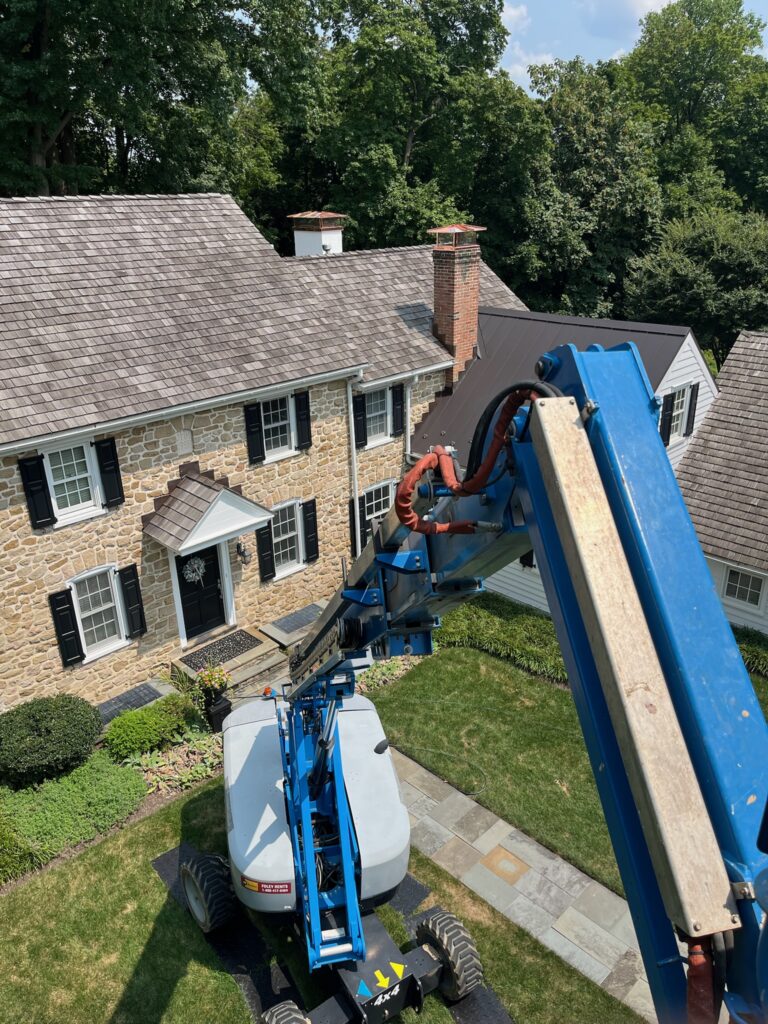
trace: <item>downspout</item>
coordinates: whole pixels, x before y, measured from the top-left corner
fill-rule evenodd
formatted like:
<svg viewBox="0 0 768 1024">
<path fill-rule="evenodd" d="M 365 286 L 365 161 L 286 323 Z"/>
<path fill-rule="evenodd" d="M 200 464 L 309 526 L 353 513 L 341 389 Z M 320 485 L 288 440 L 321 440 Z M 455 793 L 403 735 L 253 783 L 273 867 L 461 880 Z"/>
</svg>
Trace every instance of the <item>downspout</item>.
<svg viewBox="0 0 768 1024">
<path fill-rule="evenodd" d="M 355 526 L 355 544 L 352 553 L 353 558 L 356 557 L 355 551 L 359 546 L 361 533 L 360 526 L 360 510 L 359 505 L 357 451 L 355 442 L 352 383 L 352 379 L 347 379 L 347 386 L 348 423 L 350 452 L 351 482 L 353 501 L 353 519 Z"/>
<path fill-rule="evenodd" d="M 405 424 L 406 428 L 405 433 L 405 459 L 407 463 L 411 455 L 411 406 L 412 386 L 420 379 L 416 376 L 406 381 L 405 388 Z"/>
</svg>

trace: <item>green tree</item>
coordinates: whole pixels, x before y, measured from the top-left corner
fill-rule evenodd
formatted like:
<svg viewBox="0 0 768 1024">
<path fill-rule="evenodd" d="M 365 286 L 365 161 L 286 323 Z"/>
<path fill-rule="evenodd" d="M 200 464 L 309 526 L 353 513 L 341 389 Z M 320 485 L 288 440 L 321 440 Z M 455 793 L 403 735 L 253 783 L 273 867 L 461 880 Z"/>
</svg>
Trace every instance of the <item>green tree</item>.
<svg viewBox="0 0 768 1024">
<path fill-rule="evenodd" d="M 217 124 L 224 123 L 244 82 L 237 55 L 245 27 L 235 16 L 236 4 L 217 0 L 155 0 L 151 3 L 135 0 L 3 0 L 0 4 L 0 125 L 5 144 L 0 152 L 0 189 L 14 193 L 76 192 L 80 187 L 133 191 L 152 188 L 174 190 L 188 184 L 205 164 L 207 143 Z"/>
<path fill-rule="evenodd" d="M 713 116 L 729 102 L 733 90 L 750 70 L 750 55 L 761 47 L 764 23 L 753 14 L 745 12 L 742 0 L 677 0 L 656 12 L 649 13 L 642 22 L 642 35 L 625 63 L 637 86 L 639 95 L 645 105 L 654 109 L 669 136 L 686 124 L 706 132 L 711 126 Z"/>
<path fill-rule="evenodd" d="M 583 315 L 609 315 L 621 294 L 629 260 L 647 248 L 659 224 L 660 194 L 655 172 L 653 133 L 603 66 L 593 67 L 578 59 L 532 68 L 532 84 L 542 100 L 551 135 L 551 159 L 527 210 L 528 247 L 533 254 L 528 267 L 535 283 L 529 293 L 531 300 L 543 307 Z"/>
<path fill-rule="evenodd" d="M 626 311 L 632 318 L 654 322 L 686 324 L 693 328 L 702 347 L 711 349 L 720 367 L 740 329 L 763 329 L 768 327 L 768 219 L 756 212 L 744 213 L 716 209 L 701 212 L 690 219 L 672 221 L 665 226 L 659 246 L 634 262 L 626 289 Z"/>
</svg>

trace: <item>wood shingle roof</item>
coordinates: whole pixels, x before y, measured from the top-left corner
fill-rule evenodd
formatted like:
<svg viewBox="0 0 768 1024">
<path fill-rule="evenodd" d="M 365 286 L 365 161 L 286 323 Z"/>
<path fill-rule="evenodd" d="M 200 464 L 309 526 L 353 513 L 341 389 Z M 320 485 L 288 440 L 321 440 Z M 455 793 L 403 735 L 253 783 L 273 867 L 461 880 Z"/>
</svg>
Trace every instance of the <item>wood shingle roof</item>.
<svg viewBox="0 0 768 1024">
<path fill-rule="evenodd" d="M 724 561 L 768 572 L 768 381 L 768 333 L 743 332 L 736 341 L 717 378 L 720 392 L 691 441 L 678 470 L 678 478 L 701 544 L 707 554 Z"/>
<path fill-rule="evenodd" d="M 450 358 L 431 333 L 432 269 L 431 246 L 353 252 L 327 257 L 282 259 L 227 195 L 200 194 L 183 196 L 115 196 L 0 200 L 0 444 L 165 410 L 193 401 L 217 399 L 320 374 L 363 366 L 368 380 L 435 365 Z M 489 268 L 482 267 L 481 298 L 484 303 L 521 305 Z"/>
</svg>

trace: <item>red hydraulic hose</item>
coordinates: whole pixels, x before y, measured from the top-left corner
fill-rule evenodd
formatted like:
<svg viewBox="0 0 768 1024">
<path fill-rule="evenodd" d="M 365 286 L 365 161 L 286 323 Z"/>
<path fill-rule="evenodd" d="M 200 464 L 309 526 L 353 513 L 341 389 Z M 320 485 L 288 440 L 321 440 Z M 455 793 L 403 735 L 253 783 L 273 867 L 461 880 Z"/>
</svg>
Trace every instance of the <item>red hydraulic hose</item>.
<svg viewBox="0 0 768 1024">
<path fill-rule="evenodd" d="M 714 994 L 714 970 L 710 936 L 688 940 L 687 1007 L 687 1024 L 717 1024 L 719 1013 Z"/>
<path fill-rule="evenodd" d="M 434 450 L 420 459 L 405 476 L 398 487 L 395 500 L 395 508 L 400 522 L 414 532 L 425 534 L 457 533 L 466 534 L 475 533 L 476 523 L 468 520 L 439 523 L 422 519 L 412 507 L 413 492 L 426 472 L 439 467 L 443 482 L 455 496 L 466 496 L 478 493 L 486 484 L 505 442 L 506 432 L 513 417 L 525 402 L 536 398 L 536 394 L 528 390 L 513 391 L 507 398 L 495 426 L 492 440 L 485 458 L 475 474 L 469 481 L 460 482 L 456 476 L 452 456 L 441 446 L 435 446 Z"/>
</svg>

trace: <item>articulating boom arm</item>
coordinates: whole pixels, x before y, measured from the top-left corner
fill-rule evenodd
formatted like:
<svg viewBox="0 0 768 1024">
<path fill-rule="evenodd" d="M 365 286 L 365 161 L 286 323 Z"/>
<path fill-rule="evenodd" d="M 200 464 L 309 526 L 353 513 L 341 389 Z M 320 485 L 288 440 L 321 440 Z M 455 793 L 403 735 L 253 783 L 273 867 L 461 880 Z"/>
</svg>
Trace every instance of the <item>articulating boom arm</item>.
<svg viewBox="0 0 768 1024">
<path fill-rule="evenodd" d="M 464 483 L 458 480 L 451 456 L 439 448 L 418 463 L 399 487 L 397 499 L 311 632 L 291 658 L 291 682 L 285 689 L 292 742 L 306 745 L 307 776 L 326 803 L 331 785 L 343 803 L 339 751 L 328 756 L 335 707 L 353 692 L 355 671 L 377 657 L 431 651 L 431 634 L 443 611 L 483 590 L 483 578 L 533 548 L 568 671 L 569 680 L 639 940 L 659 1020 L 664 1024 L 715 1024 L 723 991 L 733 1022 L 768 1022 L 768 938 L 762 912 L 768 910 L 768 824 L 758 838 L 768 791 L 768 729 L 716 593 L 657 429 L 658 404 L 633 344 L 606 351 L 565 346 L 543 356 L 536 367 L 540 380 L 511 386 L 486 409 L 477 426 Z M 689 943 L 687 981 L 677 939 Z M 354 864 L 349 863 L 346 892 L 351 892 Z M 299 811 L 298 787 L 287 787 Z"/>
</svg>

